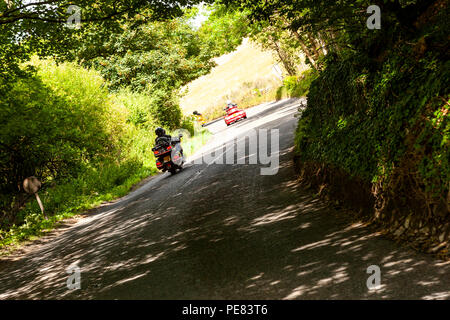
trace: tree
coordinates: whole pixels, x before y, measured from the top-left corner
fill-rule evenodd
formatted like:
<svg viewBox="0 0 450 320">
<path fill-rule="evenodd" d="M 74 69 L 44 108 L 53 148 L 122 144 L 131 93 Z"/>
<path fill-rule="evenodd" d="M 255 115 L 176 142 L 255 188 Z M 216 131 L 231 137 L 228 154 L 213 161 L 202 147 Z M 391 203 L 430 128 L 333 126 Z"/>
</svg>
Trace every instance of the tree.
<svg viewBox="0 0 450 320">
<path fill-rule="evenodd" d="M 250 31 L 250 27 L 247 16 L 247 10 L 239 10 L 231 6 L 227 7 L 220 4 L 215 4 L 207 8 L 210 12 L 208 20 L 203 23 L 199 30 L 199 34 L 201 39 L 210 49 L 215 57 L 233 51 L 242 43 L 242 39 L 247 36 Z"/>
<path fill-rule="evenodd" d="M 375 59 L 382 54 L 384 49 L 390 46 L 389 39 L 395 38 L 394 33 L 405 38 L 413 36 L 418 27 L 414 23 L 420 15 L 424 13 L 433 3 L 433 1 L 423 0 L 402 1 L 402 0 L 378 1 L 359 0 L 355 1 L 347 0 L 342 1 L 324 0 L 311 1 L 307 0 L 270 0 L 266 1 L 250 0 L 233 1 L 229 0 L 221 0 L 221 3 L 234 7 L 238 6 L 243 10 L 247 10 L 249 19 L 255 22 L 260 21 L 267 21 L 273 18 L 283 20 L 286 28 L 292 31 L 302 44 L 303 50 L 310 58 L 319 56 L 321 49 L 323 53 L 332 50 L 337 53 L 347 50 L 366 52 L 370 59 Z M 367 15 L 366 10 L 369 5 L 379 5 L 383 14 L 383 27 L 375 32 L 366 28 Z"/>
<path fill-rule="evenodd" d="M 41 1 L 5 0 L 0 2 L 0 76 L 6 78 L 21 73 L 18 66 L 22 62 L 28 60 L 33 53 L 41 56 L 56 55 L 62 58 L 67 58 L 71 48 L 76 48 L 82 38 L 88 26 L 97 25 L 102 35 L 107 35 L 109 30 L 114 30 L 126 21 L 131 21 L 136 19 L 159 20 L 176 17 L 183 14 L 183 8 L 192 6 L 200 2 L 199 0 L 177 0 L 168 2 L 160 1 L 135 0 L 125 1 L 101 0 L 92 1 L 88 0 L 78 0 L 76 4 L 80 10 L 80 22 L 82 27 L 78 29 L 71 29 L 65 26 L 69 18 L 68 7 L 74 4 L 71 0 L 49 0 Z"/>
<path fill-rule="evenodd" d="M 75 53 L 76 59 L 86 66 L 93 66 L 98 69 L 109 83 L 109 87 L 114 91 L 126 86 L 134 90 L 177 89 L 192 80 L 208 72 L 214 64 L 210 61 L 213 55 L 203 43 L 197 34 L 183 18 L 159 22 L 149 22 L 138 25 L 125 25 L 116 32 L 111 34 L 102 41 L 96 43 L 90 36 Z M 90 33 L 95 33 L 97 29 L 93 29 Z"/>
<path fill-rule="evenodd" d="M 283 21 L 279 19 L 277 20 L 272 18 L 267 21 L 262 21 L 257 23 L 252 26 L 252 31 L 250 35 L 250 38 L 257 43 L 264 49 L 272 51 L 278 60 L 284 67 L 287 73 L 292 76 L 298 74 L 298 66 L 302 64 L 302 47 L 300 46 L 297 38 L 292 36 L 293 33 L 283 27 Z"/>
</svg>

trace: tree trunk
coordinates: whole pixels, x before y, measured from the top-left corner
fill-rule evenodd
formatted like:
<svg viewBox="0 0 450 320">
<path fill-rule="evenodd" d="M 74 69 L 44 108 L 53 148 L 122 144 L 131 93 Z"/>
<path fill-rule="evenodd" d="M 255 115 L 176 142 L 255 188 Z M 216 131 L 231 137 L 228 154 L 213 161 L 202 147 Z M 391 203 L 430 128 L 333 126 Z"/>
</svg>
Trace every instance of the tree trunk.
<svg viewBox="0 0 450 320">
<path fill-rule="evenodd" d="M 294 30 L 291 30 L 291 31 L 297 39 L 302 49 L 302 50 L 308 58 L 310 60 L 311 64 L 316 71 L 317 69 L 317 68 L 315 60 L 313 57 L 313 56 L 309 49 L 305 44 L 303 40 L 298 32 Z"/>
<path fill-rule="evenodd" d="M 320 48 L 321 48 L 323 54 L 326 55 L 328 53 L 328 49 L 327 46 L 326 41 L 324 41 L 323 33 L 322 35 L 319 31 L 318 36 L 318 40 L 321 46 Z"/>
<path fill-rule="evenodd" d="M 320 53 L 318 49 L 317 48 L 316 41 L 309 32 L 307 34 L 306 32 L 309 42 L 311 43 L 311 47 L 314 53 L 316 59 L 318 59 L 320 57 Z"/>
<path fill-rule="evenodd" d="M 279 57 L 279 58 L 288 74 L 291 76 L 296 75 L 296 69 L 292 62 L 284 51 L 279 45 L 276 40 L 272 40 L 276 51 Z"/>
<path fill-rule="evenodd" d="M 290 23 L 284 16 L 280 16 L 284 23 L 286 28 L 291 31 L 291 32 L 295 37 L 299 43 L 303 51 L 311 63 L 312 67 L 316 70 L 317 70 L 315 59 L 313 55 L 303 40 L 301 36 L 298 32 L 298 31 L 292 28 Z"/>
</svg>

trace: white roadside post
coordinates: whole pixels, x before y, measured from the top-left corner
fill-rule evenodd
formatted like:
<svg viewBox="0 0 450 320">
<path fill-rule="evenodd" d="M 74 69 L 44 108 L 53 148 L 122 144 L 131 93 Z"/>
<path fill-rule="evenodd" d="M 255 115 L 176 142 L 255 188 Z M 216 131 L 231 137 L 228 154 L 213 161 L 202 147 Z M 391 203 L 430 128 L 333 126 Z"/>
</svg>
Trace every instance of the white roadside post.
<svg viewBox="0 0 450 320">
<path fill-rule="evenodd" d="M 283 76 L 283 73 L 279 65 L 278 64 L 274 64 L 272 67 L 272 71 L 276 77 L 280 79 L 282 82 L 284 78 Z"/>
<path fill-rule="evenodd" d="M 41 183 L 36 177 L 32 176 L 30 176 L 24 180 L 23 185 L 24 190 L 29 194 L 34 194 L 38 203 L 39 206 L 45 218 L 46 219 L 47 219 L 42 202 L 37 192 L 38 192 L 41 187 Z"/>
</svg>

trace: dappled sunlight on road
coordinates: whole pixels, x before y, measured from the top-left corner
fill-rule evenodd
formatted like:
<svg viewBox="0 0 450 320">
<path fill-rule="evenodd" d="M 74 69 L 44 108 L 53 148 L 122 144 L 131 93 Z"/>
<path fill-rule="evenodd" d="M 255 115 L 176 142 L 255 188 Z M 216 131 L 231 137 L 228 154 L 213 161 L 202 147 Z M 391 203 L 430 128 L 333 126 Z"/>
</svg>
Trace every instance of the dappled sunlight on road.
<svg viewBox="0 0 450 320">
<path fill-rule="evenodd" d="M 295 206 L 288 206 L 288 207 L 278 211 L 267 214 L 261 217 L 256 218 L 254 221 L 253 225 L 256 226 L 260 225 L 269 224 L 273 222 L 278 222 L 282 220 L 290 219 L 295 218 L 298 212 L 298 208 Z"/>
<path fill-rule="evenodd" d="M 450 264 L 393 243 L 359 223 L 353 223 L 342 213 L 329 208 L 327 204 L 299 186 L 292 164 L 292 126 L 295 120 L 278 120 L 270 124 L 289 134 L 280 135 L 280 169 L 276 176 L 260 176 L 260 165 L 191 165 L 175 176 L 162 175 L 157 181 L 123 200 L 103 206 L 94 214 L 81 221 L 61 235 L 25 256 L 0 262 L 0 299 L 28 298 L 33 299 L 52 298 L 75 299 L 406 299 L 414 298 L 441 299 L 450 297 Z M 81 289 L 73 291 L 66 289 L 67 267 L 76 262 L 81 270 Z M 378 265 L 381 270 L 381 286 L 375 290 L 369 290 L 366 285 L 369 265 Z"/>
</svg>

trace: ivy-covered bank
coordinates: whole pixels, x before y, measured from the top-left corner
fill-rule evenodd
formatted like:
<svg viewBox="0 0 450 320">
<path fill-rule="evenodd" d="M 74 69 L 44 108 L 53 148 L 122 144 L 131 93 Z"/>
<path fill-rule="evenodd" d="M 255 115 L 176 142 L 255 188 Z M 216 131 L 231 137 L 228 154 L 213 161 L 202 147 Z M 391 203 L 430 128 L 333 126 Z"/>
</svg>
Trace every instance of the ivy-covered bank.
<svg viewBox="0 0 450 320">
<path fill-rule="evenodd" d="M 323 68 L 318 77 L 311 85 L 308 95 L 308 106 L 299 121 L 296 136 L 296 162 L 303 179 L 335 199 L 343 199 L 346 204 L 364 212 L 371 220 L 382 225 L 391 234 L 398 238 L 414 241 L 415 246 L 430 252 L 448 255 L 450 227 L 450 165 L 449 100 L 450 66 L 446 28 L 448 7 L 430 19 L 423 17 L 418 22 L 421 32 L 410 38 L 395 38 L 387 50 L 381 51 L 375 59 L 370 59 L 366 53 L 348 51 L 344 54 L 328 54 L 324 60 Z"/>
</svg>

